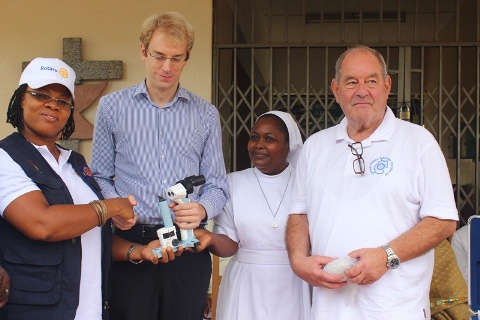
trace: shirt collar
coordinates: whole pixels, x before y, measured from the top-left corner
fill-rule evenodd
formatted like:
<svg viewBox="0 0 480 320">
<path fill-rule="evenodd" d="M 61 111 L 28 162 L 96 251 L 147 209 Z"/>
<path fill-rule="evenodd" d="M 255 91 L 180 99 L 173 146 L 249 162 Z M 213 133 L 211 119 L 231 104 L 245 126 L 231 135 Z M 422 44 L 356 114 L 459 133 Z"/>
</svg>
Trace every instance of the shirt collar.
<svg viewBox="0 0 480 320">
<path fill-rule="evenodd" d="M 163 108 L 169 107 L 174 105 L 179 99 L 183 99 L 190 100 L 190 96 L 188 94 L 186 89 L 181 86 L 181 84 L 179 84 L 178 88 L 172 101 L 166 104 Z M 133 93 L 133 97 L 138 97 L 136 96 L 141 95 L 145 97 L 153 104 L 154 104 L 149 95 L 148 92 L 146 85 L 146 79 L 143 80 L 135 89 Z"/>
<path fill-rule="evenodd" d="M 395 122 L 396 118 L 391 109 L 387 106 L 384 118 L 378 128 L 374 131 L 372 135 L 363 141 L 361 143 L 365 146 L 369 146 L 372 141 L 386 141 L 390 140 L 392 136 L 395 129 Z M 336 141 L 344 140 L 348 142 L 355 142 L 348 136 L 347 129 L 347 120 L 345 116 L 341 121 L 337 127 L 336 136 Z"/>
<path fill-rule="evenodd" d="M 46 145 L 39 146 L 32 143 L 31 143 L 47 161 L 47 162 L 52 163 L 57 163 L 57 162 L 53 155 L 51 154 Z M 67 150 L 59 147 L 56 148 L 60 151 L 59 159 L 58 160 L 58 164 L 60 167 L 64 165 L 68 160 L 70 156 L 71 152 L 71 150 Z"/>
</svg>

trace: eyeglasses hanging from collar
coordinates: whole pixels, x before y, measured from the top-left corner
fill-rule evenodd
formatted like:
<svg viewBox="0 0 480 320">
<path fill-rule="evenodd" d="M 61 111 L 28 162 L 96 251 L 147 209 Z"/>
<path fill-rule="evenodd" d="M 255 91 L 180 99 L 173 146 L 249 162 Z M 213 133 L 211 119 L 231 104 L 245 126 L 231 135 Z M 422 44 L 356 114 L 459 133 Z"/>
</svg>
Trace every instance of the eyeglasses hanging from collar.
<svg viewBox="0 0 480 320">
<path fill-rule="evenodd" d="M 357 157 L 353 161 L 353 169 L 355 173 L 355 174 L 359 174 L 363 175 L 365 172 L 365 165 L 363 157 L 362 158 L 363 152 L 363 147 L 361 142 L 354 142 L 356 143 L 348 144 L 349 149 L 350 148 L 353 155 Z"/>
</svg>

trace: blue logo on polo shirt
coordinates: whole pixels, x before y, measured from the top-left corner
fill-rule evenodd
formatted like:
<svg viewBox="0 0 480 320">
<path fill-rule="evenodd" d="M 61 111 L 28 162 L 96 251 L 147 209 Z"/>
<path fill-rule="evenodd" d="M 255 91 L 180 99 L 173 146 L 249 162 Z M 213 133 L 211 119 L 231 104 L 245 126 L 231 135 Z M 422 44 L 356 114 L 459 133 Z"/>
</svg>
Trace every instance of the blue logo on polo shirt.
<svg viewBox="0 0 480 320">
<path fill-rule="evenodd" d="M 392 160 L 387 157 L 380 157 L 370 162 L 370 170 L 371 174 L 388 175 L 393 169 L 393 164 Z"/>
</svg>

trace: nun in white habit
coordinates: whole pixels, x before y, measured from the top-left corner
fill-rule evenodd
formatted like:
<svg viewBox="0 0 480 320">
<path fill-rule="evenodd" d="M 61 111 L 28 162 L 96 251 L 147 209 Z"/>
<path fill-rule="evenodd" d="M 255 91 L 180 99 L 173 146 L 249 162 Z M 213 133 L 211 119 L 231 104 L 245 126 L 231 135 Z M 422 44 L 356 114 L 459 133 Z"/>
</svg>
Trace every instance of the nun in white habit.
<svg viewBox="0 0 480 320">
<path fill-rule="evenodd" d="M 248 145 L 249 156 L 254 168 L 228 174 L 230 198 L 223 212 L 215 218 L 214 234 L 201 230 L 194 233 L 201 242 L 201 249 L 207 247 L 214 254 L 224 257 L 233 255 L 223 275 L 218 298 L 216 319 L 223 320 L 270 319 L 280 320 L 285 319 L 307 319 L 310 306 L 310 293 L 308 285 L 294 274 L 290 267 L 284 239 L 290 200 L 295 177 L 295 164 L 303 144 L 297 124 L 290 114 L 279 111 L 270 111 L 259 117 L 253 127 Z"/>
</svg>

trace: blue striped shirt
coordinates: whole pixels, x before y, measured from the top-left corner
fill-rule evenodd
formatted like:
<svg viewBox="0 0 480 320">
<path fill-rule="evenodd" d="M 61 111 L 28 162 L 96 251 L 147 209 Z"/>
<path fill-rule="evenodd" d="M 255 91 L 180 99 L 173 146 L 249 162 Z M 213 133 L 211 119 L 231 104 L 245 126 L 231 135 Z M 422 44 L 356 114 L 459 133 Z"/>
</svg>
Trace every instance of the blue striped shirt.
<svg viewBox="0 0 480 320">
<path fill-rule="evenodd" d="M 191 200 L 203 205 L 206 210 L 208 219 L 212 219 L 221 212 L 226 202 L 228 191 L 222 148 L 220 122 L 218 111 L 214 106 L 180 86 L 173 100 L 160 109 L 150 98 L 144 81 L 140 84 L 101 97 L 95 121 L 91 167 L 92 171 L 101 188 L 105 198 L 124 197 L 131 194 L 136 197 L 138 204 L 134 209 L 139 218 L 138 222 L 145 224 L 163 224 L 158 204 L 158 195 L 165 197 L 166 189 L 188 176 L 203 174 L 207 181 L 200 189 L 198 194 L 194 193 L 188 196 Z"/>
</svg>

